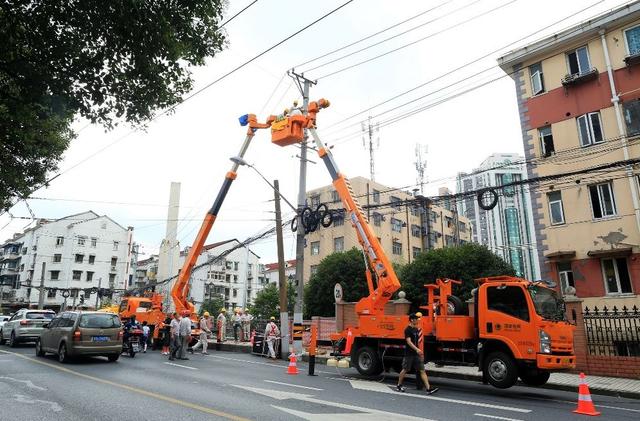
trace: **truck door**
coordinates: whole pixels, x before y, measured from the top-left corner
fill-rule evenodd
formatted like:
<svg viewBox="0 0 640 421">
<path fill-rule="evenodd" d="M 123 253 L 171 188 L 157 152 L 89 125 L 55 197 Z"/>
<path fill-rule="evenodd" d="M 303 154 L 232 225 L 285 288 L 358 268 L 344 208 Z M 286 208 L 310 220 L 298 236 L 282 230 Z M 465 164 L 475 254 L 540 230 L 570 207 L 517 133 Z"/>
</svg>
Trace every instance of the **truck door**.
<svg viewBox="0 0 640 421">
<path fill-rule="evenodd" d="M 508 345 L 517 359 L 536 359 L 536 345 L 538 333 L 531 322 L 531 314 L 525 290 L 520 285 L 498 285 L 486 287 L 486 311 L 480 310 L 479 319 L 480 338 L 499 340 Z"/>
</svg>

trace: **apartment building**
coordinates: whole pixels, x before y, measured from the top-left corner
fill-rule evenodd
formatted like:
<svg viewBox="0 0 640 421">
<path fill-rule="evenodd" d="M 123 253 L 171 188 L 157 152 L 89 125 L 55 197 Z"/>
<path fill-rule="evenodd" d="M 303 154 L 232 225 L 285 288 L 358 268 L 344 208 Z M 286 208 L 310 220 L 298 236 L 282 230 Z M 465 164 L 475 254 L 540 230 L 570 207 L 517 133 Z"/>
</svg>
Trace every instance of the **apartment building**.
<svg viewBox="0 0 640 421">
<path fill-rule="evenodd" d="M 639 305 L 640 277 L 640 214 L 637 165 L 620 166 L 620 162 L 640 158 L 638 135 L 640 127 L 640 3 L 636 1 L 509 53 L 498 60 L 502 69 L 514 79 L 529 178 L 548 176 L 552 178 L 531 186 L 536 244 L 542 277 L 556 280 L 564 291 L 573 286 L 588 307 Z M 611 163 L 612 168 L 596 171 L 591 168 Z M 570 172 L 575 175 L 553 179 L 556 175 Z"/>
<path fill-rule="evenodd" d="M 539 262 L 535 247 L 535 237 L 533 225 L 533 215 L 529 190 L 527 186 L 515 186 L 508 189 L 500 196 L 494 209 L 486 210 L 480 207 L 474 194 L 457 201 L 459 214 L 466 216 L 473 226 L 473 241 L 482 244 L 511 264 L 518 276 L 533 280 L 540 279 Z M 471 173 L 459 173 L 457 177 L 457 193 L 477 191 L 483 188 L 494 187 L 526 179 L 526 170 L 523 164 L 524 156 L 512 153 L 496 153 L 489 156 Z"/>
<path fill-rule="evenodd" d="M 149 258 L 137 261 L 135 276 L 135 285 L 139 287 L 155 283 L 158 279 L 157 278 L 159 262 L 159 255 L 151 255 Z"/>
<path fill-rule="evenodd" d="M 114 290 L 126 288 L 131 275 L 132 243 L 133 227 L 124 228 L 106 215 L 101 216 L 92 211 L 88 211 L 55 220 L 38 220 L 35 227 L 14 235 L 12 239 L 0 245 L 0 278 L 3 284 L 2 305 L 14 309 L 38 305 L 40 280 L 45 288 L 44 303 L 46 308 L 59 309 L 66 305 L 78 304 L 84 300 L 95 300 L 95 294 L 87 291 L 93 288 L 107 288 Z"/>
<path fill-rule="evenodd" d="M 262 275 L 266 283 L 274 283 L 277 287 L 279 284 L 279 265 L 276 261 L 275 263 L 269 263 L 264 265 L 264 270 Z M 285 278 L 290 281 L 295 282 L 296 263 L 296 259 L 285 261 Z"/>
<path fill-rule="evenodd" d="M 388 187 L 363 177 L 356 177 L 350 180 L 354 195 L 362 206 L 387 255 L 392 262 L 410 263 L 421 251 L 456 245 L 471 241 L 472 227 L 467 217 L 458 215 L 455 205 L 449 210 L 436 205 L 429 199 Z M 315 209 L 322 202 L 335 211 L 332 225 L 327 228 L 319 227 L 318 230 L 307 235 L 304 259 L 304 283 L 313 274 L 322 259 L 332 253 L 351 249 L 353 247 L 360 247 L 353 227 L 345 217 L 340 196 L 331 184 L 323 187 L 307 192 L 307 202 L 310 208 Z"/>
</svg>

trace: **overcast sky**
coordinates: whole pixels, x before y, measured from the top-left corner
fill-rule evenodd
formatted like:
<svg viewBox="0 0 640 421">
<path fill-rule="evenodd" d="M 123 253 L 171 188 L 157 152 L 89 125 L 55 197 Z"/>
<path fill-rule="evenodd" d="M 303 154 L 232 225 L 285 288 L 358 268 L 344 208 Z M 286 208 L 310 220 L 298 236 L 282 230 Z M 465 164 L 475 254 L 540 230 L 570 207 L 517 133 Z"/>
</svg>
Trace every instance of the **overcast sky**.
<svg viewBox="0 0 640 421">
<path fill-rule="evenodd" d="M 142 245 L 142 253 L 156 253 L 164 234 L 170 181 L 182 182 L 178 238 L 182 247 L 190 245 L 231 164 L 228 158 L 237 154 L 246 132 L 236 121 L 241 114 L 256 113 L 261 121 L 269 114 L 278 114 L 300 95 L 285 70 L 432 9 L 420 16 L 372 38 L 296 69 L 319 82 L 311 91 L 311 100 L 323 97 L 331 100 L 331 107 L 319 113 L 318 132 L 325 142 L 335 145 L 332 151 L 340 168 L 348 177 L 369 176 L 369 154 L 362 144 L 359 125 L 370 115 L 381 124 L 379 148 L 375 152 L 376 181 L 392 187 L 416 186 L 415 144 L 428 145 L 426 194 L 435 194 L 440 186 L 454 187 L 455 173 L 474 169 L 492 152 L 523 152 L 513 81 L 508 76 L 445 102 L 441 100 L 503 75 L 495 60 L 504 53 L 625 3 L 619 0 L 469 0 L 411 1 L 357 0 L 178 107 L 175 112 L 150 123 L 146 131 L 131 132 L 125 125 L 111 132 L 79 120 L 74 126 L 79 132 L 60 165 L 61 174 L 48 188 L 38 190 L 28 202 L 37 218 L 58 218 L 88 210 L 107 215 L 123 226 L 134 226 L 134 239 Z M 193 70 L 196 91 L 344 2 L 336 0 L 307 3 L 290 0 L 260 0 L 226 26 L 229 47 L 204 66 Z M 242 240 L 274 225 L 273 192 L 251 168 L 241 168 L 207 242 L 236 238 Z M 271 144 L 268 131 L 258 132 L 245 158 L 269 179 L 279 179 L 283 194 L 295 204 L 298 189 L 299 165 L 296 147 L 282 148 Z M 0 216 L 0 242 L 28 225 L 29 210 L 22 202 L 10 211 L 15 218 Z M 307 189 L 329 185 L 331 180 L 322 162 L 309 155 L 317 164 L 308 165 Z M 251 246 L 265 264 L 277 260 L 275 237 L 269 237 Z M 439 76 L 446 76 L 374 109 L 343 120 Z M 309 70 L 413 28 L 417 29 L 313 70 Z M 293 234 L 286 232 L 285 258 L 295 258 Z M 332 76 L 327 75 L 411 43 L 415 43 Z M 231 16 L 251 1 L 231 1 L 226 15 Z M 390 119 L 427 106 L 425 110 L 388 125 Z M 451 71 L 490 53 L 488 57 L 457 71 Z M 490 67 L 494 68 L 476 77 L 469 76 Z M 286 218 L 292 215 L 283 203 Z M 408 105 L 389 111 L 411 100 Z"/>
</svg>

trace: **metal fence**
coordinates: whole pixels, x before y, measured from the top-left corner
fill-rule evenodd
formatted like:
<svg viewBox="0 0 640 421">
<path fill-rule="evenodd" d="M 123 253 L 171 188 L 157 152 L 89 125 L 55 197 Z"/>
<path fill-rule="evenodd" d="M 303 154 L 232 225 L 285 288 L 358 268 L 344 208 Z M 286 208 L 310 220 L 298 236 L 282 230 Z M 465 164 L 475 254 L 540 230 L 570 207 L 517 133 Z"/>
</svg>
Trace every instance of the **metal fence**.
<svg viewBox="0 0 640 421">
<path fill-rule="evenodd" d="M 640 357 L 640 311 L 635 304 L 633 308 L 629 309 L 625 306 L 620 309 L 614 306 L 611 310 L 605 306 L 602 310 L 595 307 L 591 310 L 585 307 L 583 315 L 585 326 L 586 339 L 589 355 L 636 357 Z"/>
</svg>

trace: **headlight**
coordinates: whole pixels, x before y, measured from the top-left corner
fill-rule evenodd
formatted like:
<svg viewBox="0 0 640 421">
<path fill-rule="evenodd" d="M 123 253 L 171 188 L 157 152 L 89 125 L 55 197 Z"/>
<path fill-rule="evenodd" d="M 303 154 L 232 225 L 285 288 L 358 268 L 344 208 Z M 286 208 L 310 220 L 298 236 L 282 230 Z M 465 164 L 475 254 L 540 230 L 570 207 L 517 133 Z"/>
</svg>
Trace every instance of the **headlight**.
<svg viewBox="0 0 640 421">
<path fill-rule="evenodd" d="M 550 336 L 543 330 L 539 330 L 540 352 L 548 354 L 551 353 L 551 345 L 550 347 L 551 340 Z"/>
</svg>

